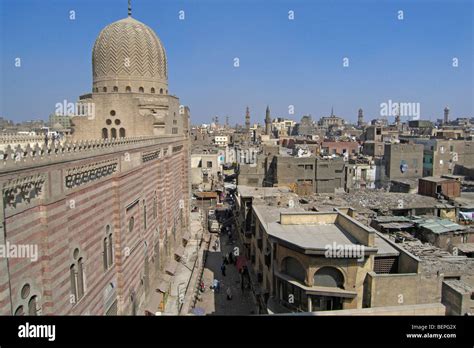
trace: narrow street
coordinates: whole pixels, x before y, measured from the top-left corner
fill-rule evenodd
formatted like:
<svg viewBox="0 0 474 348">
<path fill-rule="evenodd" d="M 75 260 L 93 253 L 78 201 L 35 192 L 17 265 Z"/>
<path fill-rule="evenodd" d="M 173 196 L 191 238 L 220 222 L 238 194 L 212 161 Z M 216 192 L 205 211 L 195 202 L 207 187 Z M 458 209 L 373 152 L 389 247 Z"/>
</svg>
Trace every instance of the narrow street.
<svg viewBox="0 0 474 348">
<path fill-rule="evenodd" d="M 250 289 L 241 290 L 241 277 L 235 265 L 231 264 L 226 265 L 226 275 L 222 276 L 221 267 L 223 262 L 224 256 L 235 248 L 236 244 L 229 243 L 229 239 L 227 235 L 221 234 L 212 234 L 211 247 L 207 255 L 203 276 L 205 291 L 202 295 L 202 301 L 196 302 L 196 307 L 201 307 L 204 311 L 206 315 L 248 315 L 256 313 L 256 306 L 253 295 Z M 220 289 L 219 294 L 211 289 L 214 279 L 220 280 Z M 228 287 L 230 287 L 232 292 L 232 300 L 228 300 L 226 293 Z M 214 250 L 213 247 L 216 239 L 220 241 L 218 250 Z"/>
</svg>

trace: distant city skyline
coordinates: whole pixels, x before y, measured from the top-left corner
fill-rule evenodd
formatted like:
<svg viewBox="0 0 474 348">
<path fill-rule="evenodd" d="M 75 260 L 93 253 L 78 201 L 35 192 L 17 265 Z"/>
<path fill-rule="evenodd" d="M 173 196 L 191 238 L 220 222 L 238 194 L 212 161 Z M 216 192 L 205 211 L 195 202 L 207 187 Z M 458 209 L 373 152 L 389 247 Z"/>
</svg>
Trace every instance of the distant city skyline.
<svg viewBox="0 0 474 348">
<path fill-rule="evenodd" d="M 179 95 L 182 103 L 190 107 L 192 124 L 209 123 L 217 115 L 222 125 L 229 115 L 229 125 L 244 124 L 246 106 L 250 108 L 251 124 L 264 122 L 266 105 L 270 106 L 272 118 L 281 117 L 299 121 L 303 115 L 312 115 L 314 121 L 329 115 L 333 106 L 335 115 L 356 123 L 358 109 L 363 108 L 365 121 L 380 117 L 380 104 L 391 102 L 419 103 L 420 118 L 434 121 L 443 117 L 443 109 L 448 104 L 451 118 L 473 117 L 473 3 L 467 0 L 399 1 L 228 1 L 204 0 L 200 2 L 132 0 L 133 16 L 156 31 L 168 54 L 170 93 Z M 35 119 L 47 120 L 57 104 L 66 100 L 75 102 L 79 96 L 91 91 L 91 50 L 97 35 L 106 25 L 127 15 L 127 0 L 105 1 L 79 0 L 63 1 L 3 0 L 0 5 L 2 21 L 0 28 L 1 47 L 0 116 L 18 122 Z M 21 67 L 15 67 L 16 58 L 21 58 Z M 70 20 L 70 11 L 74 11 L 75 19 Z M 399 19 L 399 11 L 403 11 L 403 20 Z"/>
</svg>

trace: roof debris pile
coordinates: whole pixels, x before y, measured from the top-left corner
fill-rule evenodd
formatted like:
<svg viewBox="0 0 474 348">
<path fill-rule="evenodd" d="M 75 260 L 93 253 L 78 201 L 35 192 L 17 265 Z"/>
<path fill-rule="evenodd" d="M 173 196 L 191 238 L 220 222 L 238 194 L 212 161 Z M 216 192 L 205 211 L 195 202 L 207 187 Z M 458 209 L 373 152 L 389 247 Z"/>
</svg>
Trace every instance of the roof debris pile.
<svg viewBox="0 0 474 348">
<path fill-rule="evenodd" d="M 428 243 L 424 243 L 416 239 L 399 243 L 404 249 L 421 259 L 421 272 L 430 274 L 437 273 L 442 273 L 446 276 L 453 275 L 474 275 L 474 259 L 468 258 L 464 256 L 454 256 L 447 251 L 443 250 Z"/>
</svg>

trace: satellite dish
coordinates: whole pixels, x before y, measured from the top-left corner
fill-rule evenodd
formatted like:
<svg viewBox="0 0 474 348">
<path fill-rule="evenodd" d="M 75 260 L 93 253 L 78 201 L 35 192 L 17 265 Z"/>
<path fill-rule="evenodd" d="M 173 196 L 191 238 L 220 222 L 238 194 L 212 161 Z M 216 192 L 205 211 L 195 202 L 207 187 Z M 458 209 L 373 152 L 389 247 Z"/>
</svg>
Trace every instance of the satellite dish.
<svg viewBox="0 0 474 348">
<path fill-rule="evenodd" d="M 289 200 L 288 205 L 291 209 L 292 208 L 294 207 L 294 201 L 293 200 Z"/>
<path fill-rule="evenodd" d="M 407 172 L 408 168 L 408 164 L 406 163 L 402 163 L 400 166 L 400 171 L 403 173 Z"/>
</svg>

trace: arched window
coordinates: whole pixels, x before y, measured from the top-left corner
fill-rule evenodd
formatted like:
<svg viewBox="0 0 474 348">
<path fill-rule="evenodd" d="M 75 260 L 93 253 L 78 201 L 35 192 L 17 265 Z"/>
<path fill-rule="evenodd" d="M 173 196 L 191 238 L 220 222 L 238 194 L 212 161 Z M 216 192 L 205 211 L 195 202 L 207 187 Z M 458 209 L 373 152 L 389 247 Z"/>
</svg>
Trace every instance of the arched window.
<svg viewBox="0 0 474 348">
<path fill-rule="evenodd" d="M 124 128 L 120 128 L 119 132 L 120 136 L 120 138 L 125 138 L 125 130 Z"/>
<path fill-rule="evenodd" d="M 110 268 L 113 263 L 113 245 L 112 234 L 110 225 L 107 225 L 105 229 L 106 231 L 106 235 L 103 240 L 103 256 L 104 270 L 106 270 Z"/>
<path fill-rule="evenodd" d="M 103 241 L 103 260 L 104 270 L 106 270 L 109 268 L 108 259 L 108 242 L 107 238 L 104 238 Z"/>
<path fill-rule="evenodd" d="M 145 201 L 143 201 L 143 210 L 144 226 L 145 231 L 147 228 L 147 209 Z"/>
<path fill-rule="evenodd" d="M 163 94 L 163 89 L 161 87 L 160 92 L 160 94 Z"/>
<path fill-rule="evenodd" d="M 117 139 L 117 132 L 115 128 L 112 128 L 111 131 L 111 138 L 115 139 L 116 137 Z"/>
<path fill-rule="evenodd" d="M 155 93 L 155 89 L 153 86 L 151 89 L 151 93 L 154 94 Z"/>
<path fill-rule="evenodd" d="M 335 287 L 340 288 L 344 288 L 344 277 L 342 273 L 337 269 L 333 267 L 323 267 L 317 271 L 314 275 L 314 286 Z"/>
<path fill-rule="evenodd" d="M 82 298 L 84 294 L 84 281 L 83 258 L 79 258 L 78 263 L 78 298 Z"/>
<path fill-rule="evenodd" d="M 109 233 L 108 238 L 108 263 L 109 265 L 113 265 L 114 261 L 113 252 L 113 238 L 112 233 Z"/>
<path fill-rule="evenodd" d="M 32 296 L 28 303 L 28 314 L 31 316 L 36 316 L 37 314 L 37 306 L 36 304 L 37 300 L 37 296 Z"/>
<path fill-rule="evenodd" d="M 14 315 L 25 315 L 36 316 L 38 312 L 37 304 L 38 300 L 38 295 L 34 294 L 31 287 L 29 283 L 25 283 L 20 291 L 19 302 L 17 308 L 14 313 Z"/>
<path fill-rule="evenodd" d="M 107 87 L 103 87 L 103 92 L 107 92 Z"/>
<path fill-rule="evenodd" d="M 83 257 L 80 256 L 80 252 L 78 248 L 76 248 L 73 253 L 73 258 L 74 260 L 70 267 L 71 294 L 73 298 L 72 304 L 76 304 L 84 295 L 85 291 L 85 281 L 84 272 Z"/>
<path fill-rule="evenodd" d="M 30 294 L 31 288 L 29 284 L 28 283 L 24 285 L 21 290 L 21 297 L 23 300 L 27 299 Z"/>
<path fill-rule="evenodd" d="M 118 87 L 116 86 L 114 86 L 113 89 L 114 92 L 118 92 Z"/>
<path fill-rule="evenodd" d="M 70 274 L 71 290 L 71 294 L 73 297 L 73 301 L 75 304 L 78 300 L 77 291 L 77 275 L 76 268 L 75 264 L 74 264 L 70 266 Z"/>
<path fill-rule="evenodd" d="M 24 314 L 23 306 L 19 306 L 16 310 L 14 314 L 16 316 L 23 316 Z"/>
<path fill-rule="evenodd" d="M 108 132 L 107 128 L 103 128 L 102 131 L 102 137 L 103 139 L 107 139 L 108 137 Z"/>
<path fill-rule="evenodd" d="M 139 91 L 140 93 L 144 93 L 144 88 L 143 87 L 139 87 Z"/>
<path fill-rule="evenodd" d="M 129 86 L 126 87 L 126 92 L 131 92 L 131 87 Z"/>
<path fill-rule="evenodd" d="M 294 278 L 295 279 L 304 283 L 306 276 L 306 272 L 305 270 L 299 261 L 292 257 L 286 257 L 282 262 L 282 272 Z"/>
</svg>

